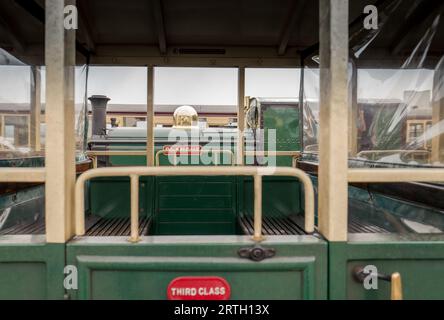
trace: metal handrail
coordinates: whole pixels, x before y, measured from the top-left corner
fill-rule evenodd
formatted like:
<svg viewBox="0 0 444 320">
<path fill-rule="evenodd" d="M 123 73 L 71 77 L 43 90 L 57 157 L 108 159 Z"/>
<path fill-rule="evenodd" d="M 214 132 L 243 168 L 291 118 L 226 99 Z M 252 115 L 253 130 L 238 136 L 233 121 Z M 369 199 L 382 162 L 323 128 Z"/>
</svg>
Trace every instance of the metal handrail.
<svg viewBox="0 0 444 320">
<path fill-rule="evenodd" d="M 93 168 L 97 168 L 97 156 L 146 156 L 146 150 L 89 150 L 85 153 L 93 160 Z M 301 151 L 252 151 L 248 150 L 250 151 L 245 151 L 245 156 L 269 156 L 269 155 L 278 157 L 283 156 L 292 156 L 292 166 L 296 168 L 296 162 L 301 156 Z M 229 154 L 231 159 L 231 163 L 234 167 L 235 163 L 235 156 L 232 150 L 218 149 L 201 149 L 200 152 L 214 153 L 214 155 L 224 153 Z M 173 152 L 170 150 L 160 150 L 156 152 L 155 158 L 156 162 L 156 166 L 160 166 L 159 159 L 161 154 L 165 154 L 167 152 Z M 174 153 L 174 158 L 173 165 L 176 165 L 176 160 L 177 156 Z M 214 159 L 214 164 L 217 165 L 216 156 Z"/>
<path fill-rule="evenodd" d="M 263 156 L 270 156 L 268 155 L 275 156 L 300 156 L 302 152 L 298 151 L 270 151 L 266 150 L 262 151 L 258 150 L 247 150 L 249 151 L 245 151 L 245 156 L 256 156 L 254 155 Z"/>
<path fill-rule="evenodd" d="M 199 151 L 199 155 L 202 155 L 202 153 L 212 153 L 213 155 L 214 165 L 218 165 L 218 160 L 217 162 L 218 157 L 214 157 L 215 155 L 222 154 L 229 154 L 231 158 L 231 165 L 234 166 L 235 164 L 235 156 L 232 150 L 224 149 L 202 149 Z M 156 166 L 160 166 L 160 154 L 164 155 L 167 153 L 173 153 L 174 157 L 173 158 L 173 165 L 176 166 L 177 164 L 177 154 L 181 152 L 178 150 L 174 151 L 170 150 L 163 150 L 163 149 L 156 152 L 155 159 Z"/>
<path fill-rule="evenodd" d="M 254 176 L 254 230 L 253 241 L 259 241 L 263 240 L 262 231 L 262 176 L 291 176 L 297 178 L 302 182 L 304 187 L 305 219 L 304 229 L 308 233 L 314 232 L 314 192 L 312 182 L 309 176 L 303 171 L 299 169 L 288 167 L 257 167 L 253 166 L 225 167 L 211 167 L 205 166 L 185 167 L 149 167 L 136 166 L 132 167 L 113 167 L 92 169 L 85 172 L 78 177 L 75 187 L 75 232 L 77 236 L 81 236 L 85 234 L 85 210 L 84 206 L 85 194 L 85 182 L 93 178 L 104 177 L 129 176 L 131 187 L 131 233 L 130 242 L 136 242 L 140 241 L 139 232 L 139 176 L 231 176 L 235 175 L 244 176 Z"/>
<path fill-rule="evenodd" d="M 396 153 L 410 155 L 420 154 L 430 156 L 431 152 L 430 151 L 425 149 L 421 150 L 403 150 L 397 149 L 399 150 L 394 149 L 396 150 L 365 150 L 358 152 L 356 156 L 359 157 L 367 155 L 371 155 L 371 160 L 374 160 L 374 157 L 379 154 L 398 154 Z"/>
</svg>

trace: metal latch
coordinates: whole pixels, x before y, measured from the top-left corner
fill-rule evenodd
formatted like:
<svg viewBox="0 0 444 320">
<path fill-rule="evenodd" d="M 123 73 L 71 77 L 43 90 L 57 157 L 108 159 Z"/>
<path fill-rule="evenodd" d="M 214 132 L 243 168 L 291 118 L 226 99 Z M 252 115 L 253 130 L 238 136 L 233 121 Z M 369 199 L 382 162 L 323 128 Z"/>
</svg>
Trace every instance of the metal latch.
<svg viewBox="0 0 444 320">
<path fill-rule="evenodd" d="M 261 261 L 267 258 L 270 258 L 276 255 L 276 250 L 273 248 L 265 248 L 258 244 L 257 244 L 252 247 L 248 247 L 239 249 L 238 253 L 240 257 L 245 258 L 247 258 L 254 261 Z"/>
<path fill-rule="evenodd" d="M 389 275 L 377 273 L 375 276 L 381 280 L 386 281 L 391 283 L 391 300 L 403 300 L 402 287 L 402 282 L 400 273 L 396 272 Z M 365 278 L 371 274 L 366 272 L 365 272 L 363 267 L 357 266 L 353 269 L 353 273 L 354 279 L 358 282 L 363 283 Z"/>
</svg>

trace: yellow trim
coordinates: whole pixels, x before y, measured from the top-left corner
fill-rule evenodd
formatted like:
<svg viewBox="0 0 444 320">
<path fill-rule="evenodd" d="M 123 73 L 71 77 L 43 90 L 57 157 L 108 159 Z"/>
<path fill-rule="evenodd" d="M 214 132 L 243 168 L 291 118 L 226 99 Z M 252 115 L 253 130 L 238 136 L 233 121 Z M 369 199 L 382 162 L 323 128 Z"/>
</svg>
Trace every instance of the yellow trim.
<svg viewBox="0 0 444 320">
<path fill-rule="evenodd" d="M 45 182 L 45 168 L 9 168 L 0 168 L 0 182 L 4 183 L 5 182 Z"/>
<path fill-rule="evenodd" d="M 399 168 L 395 169 L 389 168 L 356 168 L 348 170 L 348 182 L 360 182 L 364 183 L 377 182 L 444 182 L 444 169 L 440 168 L 420 169 L 409 169 Z"/>
</svg>

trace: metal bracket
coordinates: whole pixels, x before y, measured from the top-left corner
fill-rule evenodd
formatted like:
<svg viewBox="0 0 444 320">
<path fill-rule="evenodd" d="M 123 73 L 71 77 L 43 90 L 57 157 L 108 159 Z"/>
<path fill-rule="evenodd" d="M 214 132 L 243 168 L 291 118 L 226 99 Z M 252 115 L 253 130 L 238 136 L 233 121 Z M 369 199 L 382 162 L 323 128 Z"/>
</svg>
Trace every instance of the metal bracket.
<svg viewBox="0 0 444 320">
<path fill-rule="evenodd" d="M 239 249 L 238 253 L 241 258 L 247 258 L 254 261 L 258 262 L 263 260 L 267 258 L 271 258 L 276 255 L 276 250 L 273 248 L 265 248 L 257 244 L 252 247 L 248 247 Z"/>
</svg>

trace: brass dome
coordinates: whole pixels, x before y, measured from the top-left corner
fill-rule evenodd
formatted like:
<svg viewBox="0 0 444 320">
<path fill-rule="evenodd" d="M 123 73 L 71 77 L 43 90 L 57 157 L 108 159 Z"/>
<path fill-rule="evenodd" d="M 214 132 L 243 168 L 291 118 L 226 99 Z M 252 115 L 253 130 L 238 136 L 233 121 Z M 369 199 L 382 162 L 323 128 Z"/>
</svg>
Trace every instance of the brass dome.
<svg viewBox="0 0 444 320">
<path fill-rule="evenodd" d="M 191 106 L 186 105 L 178 107 L 174 112 L 173 117 L 174 128 L 175 127 L 188 127 L 197 126 L 198 124 L 198 114 L 194 108 Z"/>
</svg>

